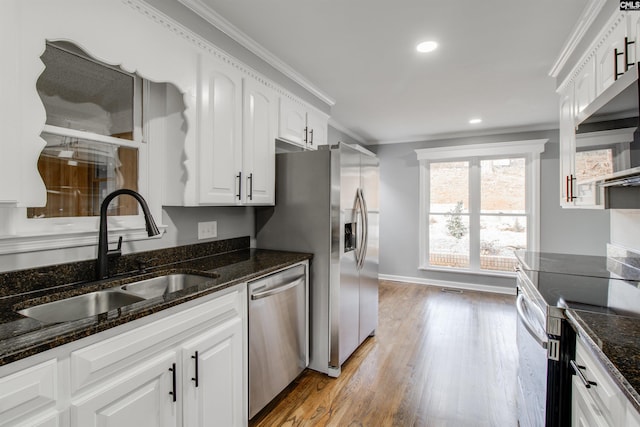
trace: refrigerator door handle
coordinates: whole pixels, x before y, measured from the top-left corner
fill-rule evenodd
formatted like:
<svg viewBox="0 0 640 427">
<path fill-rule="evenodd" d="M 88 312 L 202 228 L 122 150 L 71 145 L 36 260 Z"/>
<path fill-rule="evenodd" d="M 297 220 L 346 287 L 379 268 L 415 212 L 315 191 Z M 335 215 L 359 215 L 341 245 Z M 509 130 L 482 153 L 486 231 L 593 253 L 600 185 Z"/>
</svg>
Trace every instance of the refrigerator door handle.
<svg viewBox="0 0 640 427">
<path fill-rule="evenodd" d="M 362 259 L 364 255 L 363 253 L 365 234 L 364 230 L 365 220 L 360 191 L 360 188 L 356 192 L 354 207 L 355 220 L 357 225 L 356 238 L 357 238 L 356 245 L 355 255 L 356 261 L 356 267 L 359 271 L 361 265 Z"/>
<path fill-rule="evenodd" d="M 367 253 L 368 239 L 369 226 L 368 222 L 369 220 L 367 207 L 366 202 L 362 189 L 359 189 L 360 205 L 361 205 L 363 222 L 363 233 L 364 235 L 362 248 L 361 253 L 359 269 L 363 268 Z"/>
</svg>

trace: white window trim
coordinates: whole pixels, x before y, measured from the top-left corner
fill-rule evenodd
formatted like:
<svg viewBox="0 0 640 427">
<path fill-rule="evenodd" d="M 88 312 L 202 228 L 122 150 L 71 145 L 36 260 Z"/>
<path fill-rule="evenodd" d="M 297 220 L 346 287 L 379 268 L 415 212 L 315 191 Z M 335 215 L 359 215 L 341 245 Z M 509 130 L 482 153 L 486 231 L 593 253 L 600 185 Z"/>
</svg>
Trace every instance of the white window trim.
<svg viewBox="0 0 640 427">
<path fill-rule="evenodd" d="M 419 269 L 483 274 L 486 270 L 437 267 L 429 266 L 426 262 L 428 255 L 427 204 L 425 189 L 429 187 L 429 172 L 428 163 L 434 161 L 452 161 L 458 159 L 468 159 L 472 157 L 489 157 L 502 156 L 506 157 L 521 156 L 526 157 L 526 179 L 528 184 L 526 190 L 526 208 L 530 218 L 530 222 L 527 231 L 528 250 L 537 251 L 539 246 L 540 232 L 539 228 L 540 192 L 540 156 L 548 139 L 531 140 L 439 147 L 415 150 L 420 163 L 419 204 Z M 495 271 L 487 271 L 487 274 L 495 275 Z"/>
</svg>

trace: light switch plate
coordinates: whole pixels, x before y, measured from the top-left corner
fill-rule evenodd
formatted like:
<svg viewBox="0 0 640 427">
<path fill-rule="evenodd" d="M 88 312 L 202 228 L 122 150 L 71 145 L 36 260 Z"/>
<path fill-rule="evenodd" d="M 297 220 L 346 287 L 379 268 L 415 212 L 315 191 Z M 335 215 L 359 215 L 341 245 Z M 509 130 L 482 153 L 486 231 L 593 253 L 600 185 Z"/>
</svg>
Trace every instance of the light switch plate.
<svg viewBox="0 0 640 427">
<path fill-rule="evenodd" d="M 207 222 L 198 222 L 198 239 L 204 239 L 213 238 L 217 237 L 217 221 L 209 221 Z"/>
</svg>

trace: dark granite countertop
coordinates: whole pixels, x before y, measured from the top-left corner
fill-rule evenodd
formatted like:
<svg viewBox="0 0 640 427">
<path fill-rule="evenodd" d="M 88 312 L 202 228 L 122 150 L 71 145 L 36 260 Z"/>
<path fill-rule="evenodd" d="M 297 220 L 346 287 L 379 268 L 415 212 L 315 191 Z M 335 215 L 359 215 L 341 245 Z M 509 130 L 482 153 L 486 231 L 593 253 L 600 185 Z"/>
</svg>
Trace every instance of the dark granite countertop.
<svg viewBox="0 0 640 427">
<path fill-rule="evenodd" d="M 45 289 L 31 289 L 16 295 L 0 295 L 0 366 L 111 328 L 165 309 L 221 290 L 311 258 L 310 254 L 297 253 L 246 248 L 208 256 L 204 256 L 162 265 L 156 265 L 143 272 L 124 274 L 112 279 L 60 285 Z M 209 276 L 210 280 L 203 284 L 162 296 L 138 302 L 109 312 L 78 320 L 51 324 L 47 324 L 18 314 L 17 310 L 42 303 L 124 284 L 134 281 L 163 275 L 169 273 L 193 273 Z"/>
<path fill-rule="evenodd" d="M 566 314 L 580 339 L 590 348 L 595 355 L 637 410 L 640 411 L 640 318 L 606 314 L 579 310 L 567 310 Z"/>
</svg>

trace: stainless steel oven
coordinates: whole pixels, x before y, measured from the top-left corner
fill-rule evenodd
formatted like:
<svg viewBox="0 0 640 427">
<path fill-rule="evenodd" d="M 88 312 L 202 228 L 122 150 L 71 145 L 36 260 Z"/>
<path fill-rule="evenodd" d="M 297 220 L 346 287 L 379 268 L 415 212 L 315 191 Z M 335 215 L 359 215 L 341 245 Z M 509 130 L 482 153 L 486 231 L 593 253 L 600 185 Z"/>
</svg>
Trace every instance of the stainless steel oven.
<svg viewBox="0 0 640 427">
<path fill-rule="evenodd" d="M 568 365 L 575 351 L 575 333 L 566 321 L 563 308 L 548 305 L 529 276 L 537 278 L 538 274 L 519 270 L 517 274 L 517 293 L 516 306 L 518 315 L 517 330 L 517 343 L 519 354 L 517 401 L 518 418 L 520 427 L 558 427 L 570 425 L 571 405 L 571 372 Z"/>
<path fill-rule="evenodd" d="M 531 297 L 526 294 L 519 276 L 518 281 L 518 293 L 516 304 L 518 317 L 516 335 L 519 354 L 519 364 L 517 380 L 517 406 L 519 423 L 521 427 L 535 427 L 545 425 L 547 390 L 547 352 L 549 341 L 545 328 L 545 317 L 543 312 L 535 303 Z"/>
</svg>

